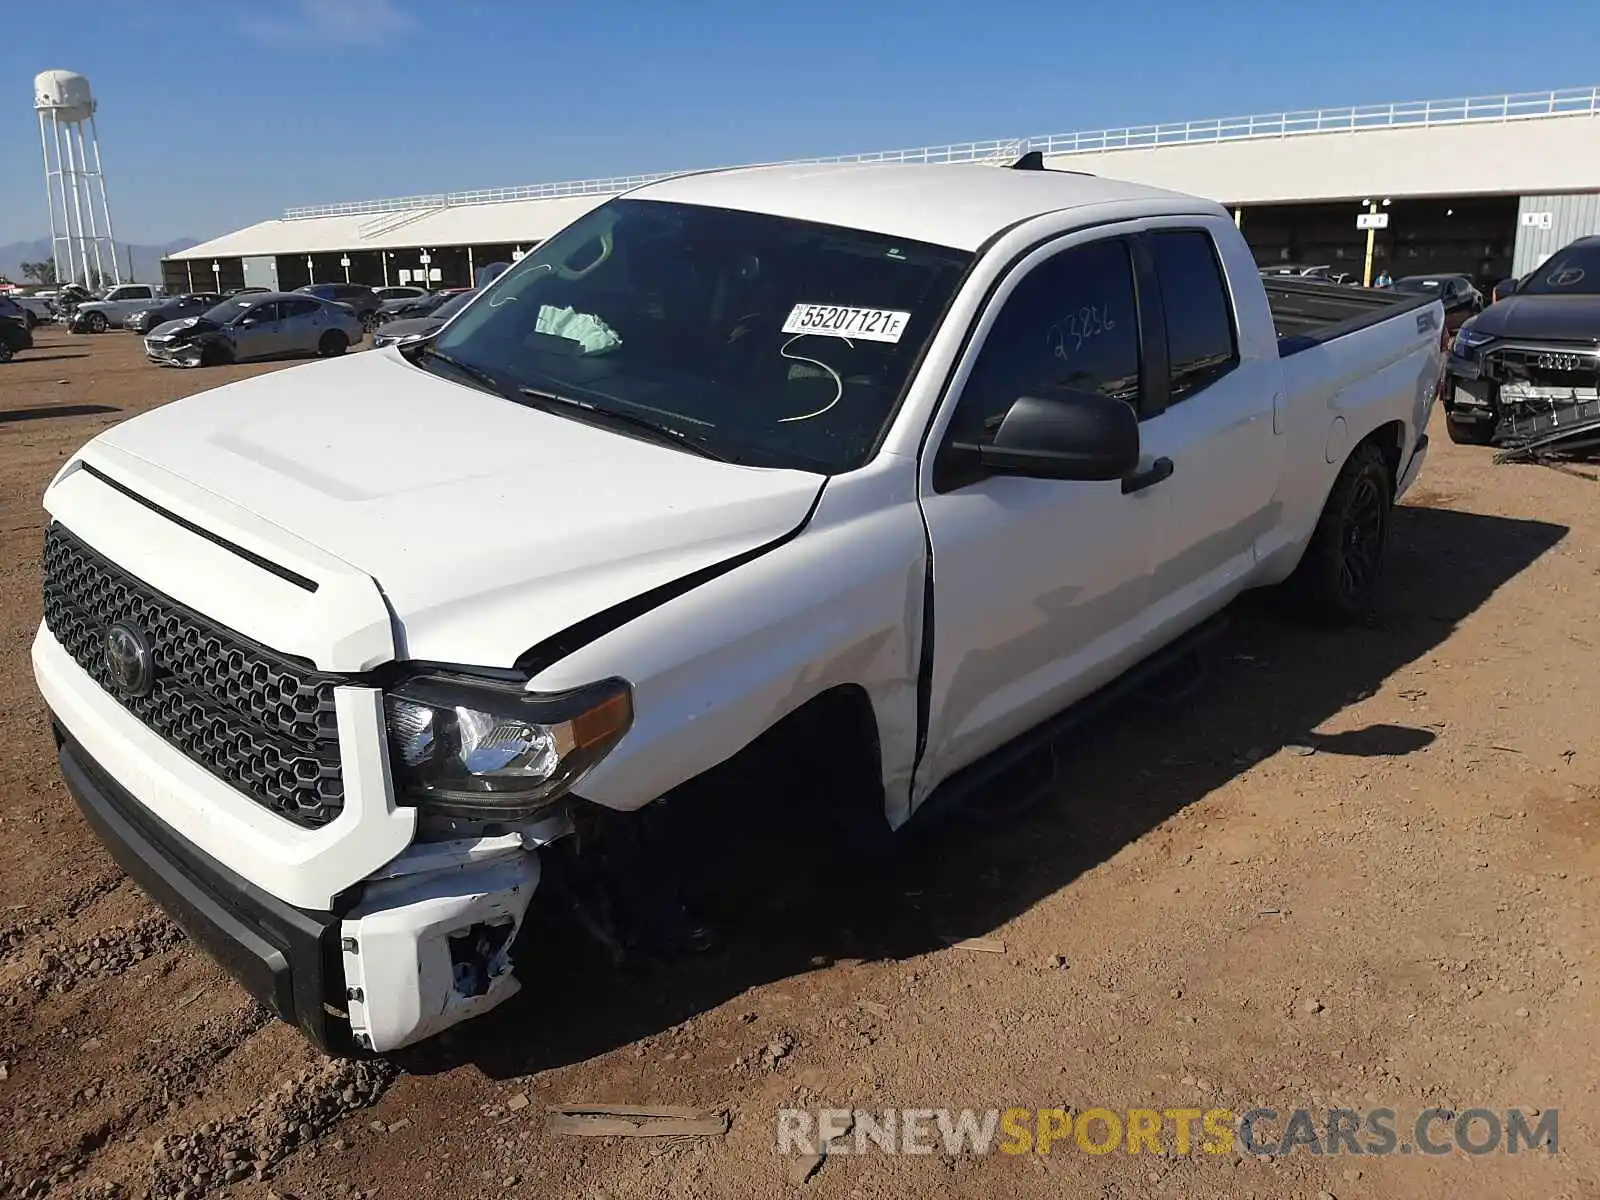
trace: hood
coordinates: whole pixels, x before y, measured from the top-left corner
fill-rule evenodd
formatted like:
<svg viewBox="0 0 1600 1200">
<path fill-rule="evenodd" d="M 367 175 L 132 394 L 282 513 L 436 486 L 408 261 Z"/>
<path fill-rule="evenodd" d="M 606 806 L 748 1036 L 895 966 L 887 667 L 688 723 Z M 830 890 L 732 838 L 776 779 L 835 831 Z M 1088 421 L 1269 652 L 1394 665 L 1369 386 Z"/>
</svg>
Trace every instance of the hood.
<svg viewBox="0 0 1600 1200">
<path fill-rule="evenodd" d="M 392 320 L 384 323 L 377 332 L 380 337 L 398 339 L 421 335 L 428 335 L 440 329 L 445 323 L 445 319 L 428 316 Z"/>
<path fill-rule="evenodd" d="M 1600 342 L 1600 295 L 1514 295 L 1490 306 L 1472 320 L 1469 326 L 1473 331 L 1502 339 L 1574 342 Z"/>
<path fill-rule="evenodd" d="M 788 535 L 804 524 L 825 481 L 817 474 L 725 464 L 513 403 L 415 368 L 393 351 L 376 351 L 258 376 L 152 410 L 104 432 L 84 453 L 103 442 L 220 496 L 373 577 L 391 605 L 400 657 L 508 668 L 526 649 L 593 614 Z"/>
<path fill-rule="evenodd" d="M 214 331 L 222 327 L 217 322 L 198 317 L 185 317 L 172 320 L 163 321 L 150 330 L 149 335 L 152 339 L 168 340 L 182 336 L 193 336 L 202 333 Z"/>
</svg>

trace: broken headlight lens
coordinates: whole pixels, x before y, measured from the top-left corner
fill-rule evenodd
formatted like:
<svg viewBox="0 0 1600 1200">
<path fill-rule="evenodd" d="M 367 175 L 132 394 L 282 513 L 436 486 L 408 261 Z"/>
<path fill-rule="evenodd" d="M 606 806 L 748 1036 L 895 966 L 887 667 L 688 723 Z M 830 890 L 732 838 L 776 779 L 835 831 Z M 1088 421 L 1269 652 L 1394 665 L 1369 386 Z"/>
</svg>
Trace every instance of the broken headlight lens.
<svg viewBox="0 0 1600 1200">
<path fill-rule="evenodd" d="M 568 790 L 619 741 L 632 722 L 631 689 L 619 678 L 560 694 L 529 694 L 513 684 L 439 674 L 414 677 L 388 692 L 384 702 L 398 799 L 443 815 L 493 820 L 520 819 L 548 806 Z"/>
</svg>

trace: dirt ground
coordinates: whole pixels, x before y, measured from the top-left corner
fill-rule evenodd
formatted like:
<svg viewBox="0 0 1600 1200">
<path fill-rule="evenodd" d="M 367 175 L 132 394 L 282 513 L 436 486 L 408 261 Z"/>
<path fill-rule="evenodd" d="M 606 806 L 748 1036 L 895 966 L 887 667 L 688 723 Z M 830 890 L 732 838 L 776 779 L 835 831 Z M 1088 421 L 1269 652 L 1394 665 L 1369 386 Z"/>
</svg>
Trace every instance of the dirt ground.
<svg viewBox="0 0 1600 1200">
<path fill-rule="evenodd" d="M 443 1043 L 388 1063 L 330 1063 L 262 1013 L 124 878 L 82 823 L 60 781 L 27 650 L 40 616 L 41 491 L 66 454 L 103 428 L 186 393 L 274 367 L 178 372 L 148 366 L 131 336 L 76 337 L 48 330 L 0 380 L 0 1196 L 561 1197 L 577 1198 L 958 1196 L 1451 1198 L 1600 1196 L 1600 981 L 1592 897 L 1600 861 L 1600 674 L 1595 668 L 1600 491 L 1592 474 L 1491 464 L 1489 451 L 1453 447 L 1435 427 L 1433 459 L 1396 519 L 1382 618 L 1363 628 L 1307 631 L 1256 600 L 1240 604 L 1205 683 L 1180 703 L 1132 702 L 1095 723 L 1066 755 L 1058 794 L 1023 817 L 970 827 L 861 884 L 728 898 L 712 954 L 620 974 L 552 958 L 511 1005 Z M 1067 1141 L 1047 1155 L 832 1156 L 802 1185 L 775 1150 L 775 1112 L 782 1106 L 1009 1108 L 1395 1108 L 1401 1128 L 1426 1107 L 1558 1110 L 1559 1153 L 1375 1157 L 1178 1153 L 1089 1155 Z M 547 1107 L 567 1101 L 687 1105 L 730 1113 L 725 1137 L 581 1139 L 544 1132 Z M 1001 954 L 950 946 L 969 936 L 1004 945 Z"/>
</svg>

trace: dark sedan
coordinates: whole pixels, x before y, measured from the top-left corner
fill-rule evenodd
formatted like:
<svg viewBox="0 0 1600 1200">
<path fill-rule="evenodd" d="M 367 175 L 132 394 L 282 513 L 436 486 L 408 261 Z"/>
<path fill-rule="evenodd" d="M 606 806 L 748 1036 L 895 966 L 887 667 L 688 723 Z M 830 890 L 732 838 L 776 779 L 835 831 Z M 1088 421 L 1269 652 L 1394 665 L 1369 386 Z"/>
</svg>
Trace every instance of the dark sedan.
<svg viewBox="0 0 1600 1200">
<path fill-rule="evenodd" d="M 151 307 L 131 314 L 124 321 L 124 328 L 142 335 L 148 333 L 160 324 L 202 314 L 223 301 L 222 294 L 201 292 L 185 294 L 154 303 Z"/>
<path fill-rule="evenodd" d="M 425 315 L 406 317 L 385 322 L 373 333 L 373 346 L 379 348 L 429 336 L 441 329 L 451 318 L 475 296 L 475 290 L 464 290 L 442 298 L 441 302 Z"/>
<path fill-rule="evenodd" d="M 1484 308 L 1484 297 L 1468 276 L 1459 274 L 1405 276 L 1393 282 L 1393 290 L 1404 293 L 1439 297 L 1443 306 L 1447 331 L 1453 334 L 1469 319 Z"/>
<path fill-rule="evenodd" d="M 349 283 L 314 283 L 297 288 L 296 292 L 312 296 L 344 307 L 355 314 L 361 322 L 363 329 L 370 330 L 376 322 L 376 314 L 381 302 L 374 289 L 365 285 Z"/>
<path fill-rule="evenodd" d="M 402 297 L 386 300 L 378 307 L 377 318 L 379 323 L 400 319 L 429 316 L 453 297 L 466 289 L 454 289 L 447 291 L 424 293 L 419 296 Z"/>
</svg>

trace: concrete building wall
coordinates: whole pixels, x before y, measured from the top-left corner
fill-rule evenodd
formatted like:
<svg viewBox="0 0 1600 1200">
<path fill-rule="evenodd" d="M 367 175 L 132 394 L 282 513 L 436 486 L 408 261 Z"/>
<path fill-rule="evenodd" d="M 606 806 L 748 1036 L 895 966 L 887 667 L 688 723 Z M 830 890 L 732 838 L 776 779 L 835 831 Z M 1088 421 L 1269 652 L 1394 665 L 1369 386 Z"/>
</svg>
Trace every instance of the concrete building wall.
<svg viewBox="0 0 1600 1200">
<path fill-rule="evenodd" d="M 1513 266 L 1513 273 L 1518 278 L 1533 270 L 1552 254 L 1577 238 L 1600 233 L 1600 191 L 1578 194 L 1552 195 L 1525 195 L 1520 199 Z"/>
<path fill-rule="evenodd" d="M 1049 167 L 1082 171 L 1197 194 L 1228 204 L 1247 205 L 1352 198 L 1556 193 L 1590 191 L 1600 184 L 1600 115 L 1586 114 L 1488 123 L 1378 129 L 1051 155 L 1046 160 Z"/>
</svg>

